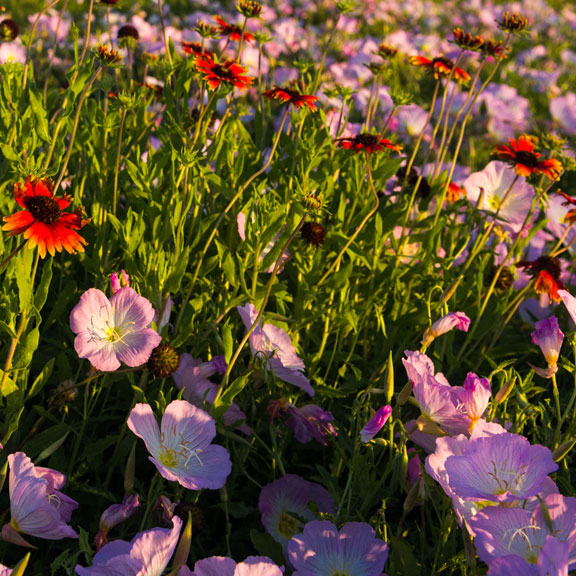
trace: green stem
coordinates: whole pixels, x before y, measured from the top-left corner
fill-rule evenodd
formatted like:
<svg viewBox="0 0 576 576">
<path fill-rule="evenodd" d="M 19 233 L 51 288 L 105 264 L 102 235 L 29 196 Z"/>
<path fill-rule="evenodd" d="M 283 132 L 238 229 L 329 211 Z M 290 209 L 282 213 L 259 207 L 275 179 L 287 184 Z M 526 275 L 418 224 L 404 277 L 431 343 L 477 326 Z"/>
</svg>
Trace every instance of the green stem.
<svg viewBox="0 0 576 576">
<path fill-rule="evenodd" d="M 93 8 L 94 0 L 90 0 L 89 8 L 88 12 L 87 21 L 86 37 L 82 53 L 79 61 L 78 68 L 80 68 L 83 62 L 89 45 L 90 39 L 91 27 L 91 23 Z"/>
<path fill-rule="evenodd" d="M 367 223 L 377 211 L 379 206 L 379 199 L 373 183 L 369 159 L 367 155 L 366 162 L 368 179 L 375 203 L 374 207 L 370 210 L 342 249 L 333 263 L 328 270 L 317 283 L 316 287 L 320 286 L 331 274 L 335 268 L 339 265 L 342 258 L 349 247 L 354 241 Z"/>
<path fill-rule="evenodd" d="M 74 123 L 66 156 L 58 178 L 52 192 L 57 191 L 64 177 L 70 158 L 74 144 L 75 138 L 83 103 L 94 82 L 102 69 L 101 65 L 99 65 L 84 90 L 79 101 Z"/>
<path fill-rule="evenodd" d="M 114 174 L 113 202 L 112 207 L 112 212 L 115 216 L 117 209 L 118 193 L 118 181 L 120 164 L 121 156 L 121 148 L 123 132 L 126 117 L 127 113 L 127 109 L 124 108 L 122 111 L 118 135 L 118 141 L 116 159 Z"/>
<path fill-rule="evenodd" d="M 212 227 L 212 231 L 204 245 L 189 288 L 183 301 L 188 301 L 191 296 L 205 257 L 218 231 L 218 229 L 224 219 L 251 183 L 267 170 L 272 161 L 275 152 L 278 145 L 289 110 L 289 106 L 287 106 L 283 115 L 280 126 L 275 139 L 268 159 L 262 168 L 251 176 L 248 180 L 238 191 L 230 201 Z M 185 307 L 183 306 L 176 321 L 175 327 L 176 331 L 181 323 Z"/>
</svg>

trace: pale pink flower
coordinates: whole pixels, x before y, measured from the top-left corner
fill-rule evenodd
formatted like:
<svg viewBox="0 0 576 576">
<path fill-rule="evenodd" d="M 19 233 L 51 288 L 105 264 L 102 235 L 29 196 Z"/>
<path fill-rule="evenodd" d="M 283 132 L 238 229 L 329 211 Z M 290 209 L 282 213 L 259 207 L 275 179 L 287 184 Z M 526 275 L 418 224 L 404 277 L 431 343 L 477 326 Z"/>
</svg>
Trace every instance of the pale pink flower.
<svg viewBox="0 0 576 576">
<path fill-rule="evenodd" d="M 432 324 L 432 326 L 425 331 L 422 342 L 422 346 L 427 346 L 437 337 L 453 329 L 457 329 L 461 331 L 467 332 L 471 322 L 464 312 L 451 312 L 449 313 Z"/>
</svg>

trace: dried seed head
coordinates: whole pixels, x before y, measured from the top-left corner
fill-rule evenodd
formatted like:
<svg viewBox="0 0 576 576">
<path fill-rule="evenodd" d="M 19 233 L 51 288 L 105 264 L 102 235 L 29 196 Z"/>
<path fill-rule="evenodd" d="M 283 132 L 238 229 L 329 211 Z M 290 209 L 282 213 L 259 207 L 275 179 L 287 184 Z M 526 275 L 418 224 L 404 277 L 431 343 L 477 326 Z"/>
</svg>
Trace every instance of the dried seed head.
<svg viewBox="0 0 576 576">
<path fill-rule="evenodd" d="M 179 363 L 179 356 L 174 347 L 164 342 L 154 349 L 148 361 L 147 366 L 151 373 L 158 378 L 166 378 L 170 376 L 178 369 Z"/>
<path fill-rule="evenodd" d="M 309 244 L 315 246 L 319 246 L 323 244 L 325 240 L 326 236 L 326 230 L 323 225 L 317 222 L 305 222 L 301 229 L 301 234 L 302 238 L 306 240 Z"/>
<path fill-rule="evenodd" d="M 14 40 L 18 37 L 19 33 L 19 27 L 17 23 L 13 20 L 8 18 L 1 21 L 0 24 L 0 42 L 10 42 Z"/>
</svg>

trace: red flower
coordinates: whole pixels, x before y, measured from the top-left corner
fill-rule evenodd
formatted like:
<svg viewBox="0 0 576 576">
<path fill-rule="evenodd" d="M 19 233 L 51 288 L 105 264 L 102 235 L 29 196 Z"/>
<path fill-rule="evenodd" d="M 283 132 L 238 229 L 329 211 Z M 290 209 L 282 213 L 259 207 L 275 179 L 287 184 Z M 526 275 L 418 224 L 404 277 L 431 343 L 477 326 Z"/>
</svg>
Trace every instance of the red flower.
<svg viewBox="0 0 576 576">
<path fill-rule="evenodd" d="M 536 279 L 534 287 L 537 294 L 548 294 L 551 300 L 559 302 L 560 298 L 558 294 L 558 289 L 566 289 L 560 279 L 560 275 L 562 271 L 559 261 L 555 258 L 550 256 L 544 255 L 533 261 L 520 261 L 515 265 L 519 268 L 524 268 L 529 275 Z"/>
<path fill-rule="evenodd" d="M 341 138 L 337 139 L 338 146 L 348 150 L 352 149 L 356 152 L 364 151 L 368 154 L 389 149 L 396 151 L 397 153 L 401 153 L 402 147 L 394 144 L 389 140 L 381 138 L 379 134 L 367 134 L 365 133 L 350 137 Z"/>
<path fill-rule="evenodd" d="M 301 94 L 298 90 L 286 88 L 281 88 L 277 86 L 273 89 L 263 92 L 263 96 L 270 99 L 277 99 L 287 103 L 292 104 L 297 108 L 302 108 L 307 105 L 313 112 L 317 109 L 314 103 L 319 98 L 314 96 Z"/>
<path fill-rule="evenodd" d="M 574 224 L 576 221 L 576 208 L 571 208 L 564 217 L 564 221 L 570 224 Z M 556 192 L 564 197 L 567 201 L 562 203 L 563 206 L 576 206 L 576 199 L 575 199 L 561 191 Z"/>
<path fill-rule="evenodd" d="M 219 23 L 217 27 L 219 32 L 222 36 L 229 36 L 230 40 L 235 42 L 239 42 L 242 34 L 242 30 L 239 26 L 235 25 L 229 24 L 225 21 L 219 16 L 212 17 Z M 244 31 L 243 39 L 248 43 L 252 43 L 255 38 L 253 34 Z"/>
<path fill-rule="evenodd" d="M 202 43 L 197 42 L 180 41 L 184 52 L 188 55 L 194 55 L 194 56 L 203 54 L 213 59 L 213 52 L 206 49 L 202 52 Z"/>
<path fill-rule="evenodd" d="M 23 185 L 17 184 L 14 188 L 14 195 L 16 202 L 25 209 L 8 217 L 4 217 L 5 224 L 2 228 L 11 236 L 19 235 L 24 232 L 24 238 L 28 240 L 28 245 L 32 250 L 37 244 L 40 256 L 44 258 L 47 250 L 53 257 L 56 251 L 61 252 L 63 248 L 72 255 L 77 251 L 84 252 L 84 246 L 87 241 L 74 231 L 82 228 L 89 220 L 83 218 L 83 209 L 79 208 L 71 213 L 62 212 L 71 204 L 71 198 L 66 195 L 60 198 L 53 197 L 53 183 L 48 180 L 38 180 L 28 177 Z"/>
<path fill-rule="evenodd" d="M 252 77 L 246 76 L 247 68 L 240 65 L 229 59 L 222 63 L 218 63 L 213 60 L 211 56 L 205 54 L 195 56 L 194 64 L 198 70 L 204 75 L 203 77 L 208 83 L 211 89 L 216 90 L 222 83 L 234 86 L 241 90 L 245 89 L 251 85 L 254 79 Z"/>
<path fill-rule="evenodd" d="M 511 137 L 509 146 L 503 145 L 496 146 L 493 155 L 497 156 L 504 161 L 514 165 L 516 174 L 527 177 L 533 174 L 545 174 L 549 179 L 554 180 L 559 176 L 562 170 L 562 164 L 557 159 L 539 160 L 542 155 L 534 151 L 534 145 L 530 137 L 526 135 L 522 135 L 516 140 Z"/>
<path fill-rule="evenodd" d="M 410 63 L 416 66 L 421 66 L 433 72 L 435 78 L 448 78 L 453 69 L 452 77 L 459 82 L 467 82 L 471 79 L 470 75 L 461 68 L 454 66 L 452 61 L 445 57 L 437 57 L 431 60 L 422 56 L 413 56 L 409 58 Z"/>
</svg>

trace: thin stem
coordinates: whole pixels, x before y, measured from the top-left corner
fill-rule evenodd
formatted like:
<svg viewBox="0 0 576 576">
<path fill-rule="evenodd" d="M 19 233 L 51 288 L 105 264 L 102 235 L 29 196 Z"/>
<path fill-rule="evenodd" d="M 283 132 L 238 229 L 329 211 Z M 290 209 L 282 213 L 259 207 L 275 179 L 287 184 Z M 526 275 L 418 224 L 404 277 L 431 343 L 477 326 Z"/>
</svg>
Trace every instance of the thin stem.
<svg viewBox="0 0 576 576">
<path fill-rule="evenodd" d="M 58 178 L 54 187 L 53 191 L 56 192 L 60 185 L 64 177 L 70 158 L 74 144 L 77 129 L 79 122 L 80 115 L 83 103 L 88 93 L 102 68 L 100 65 L 91 78 L 83 92 L 79 101 L 74 123 L 66 156 Z"/>
<path fill-rule="evenodd" d="M 0 272 L 4 270 L 4 269 L 7 265 L 12 259 L 15 256 L 21 251 L 26 244 L 27 243 L 27 239 L 23 241 L 15 248 L 12 251 L 0 265 Z"/>
<path fill-rule="evenodd" d="M 89 45 L 91 29 L 91 23 L 92 15 L 94 0 L 90 0 L 89 8 L 88 12 L 87 21 L 86 37 L 82 53 L 79 62 L 78 69 L 82 65 Z"/>
<path fill-rule="evenodd" d="M 376 212 L 379 206 L 379 199 L 373 183 L 369 158 L 366 157 L 367 174 L 372 194 L 375 201 L 374 207 L 369 211 L 356 230 L 349 239 L 338 255 L 336 259 L 325 274 L 322 277 L 316 285 L 318 287 L 328 278 L 335 268 L 339 265 L 342 258 L 346 251 L 362 230 L 366 224 Z"/>
<path fill-rule="evenodd" d="M 118 181 L 120 164 L 121 154 L 121 147 L 123 132 L 124 125 L 127 113 L 127 109 L 123 108 L 122 112 L 119 129 L 117 150 L 115 167 L 114 174 L 113 202 L 112 208 L 112 212 L 115 216 L 117 209 L 118 193 Z"/>
<path fill-rule="evenodd" d="M 553 445 L 554 449 L 558 446 L 563 420 L 560 404 L 559 393 L 556 380 L 556 376 L 554 373 L 551 378 L 553 387 L 553 394 L 556 411 L 557 421 L 557 426 L 555 431 Z"/>
<path fill-rule="evenodd" d="M 43 97 L 44 103 L 46 106 L 47 97 L 47 93 L 49 81 L 51 77 L 51 72 L 56 53 L 56 49 L 58 45 L 58 35 L 62 19 L 68 3 L 68 0 L 64 0 L 63 5 L 59 13 L 58 19 L 54 34 L 54 38 L 52 48 L 52 53 L 49 61 L 46 79 L 44 86 Z"/>
<path fill-rule="evenodd" d="M 189 288 L 184 301 L 188 301 L 192 293 L 203 263 L 205 257 L 215 237 L 222 222 L 244 192 L 253 181 L 266 171 L 272 161 L 281 136 L 284 125 L 288 115 L 289 106 L 286 106 L 279 129 L 276 136 L 268 159 L 262 168 L 251 176 L 245 184 L 241 187 L 221 213 L 219 217 L 213 225 L 212 230 L 207 240 L 204 245 Z M 185 308 L 182 306 L 174 328 L 178 328 L 182 319 Z"/>
<path fill-rule="evenodd" d="M 327 43 L 323 52 L 322 57 L 314 83 L 312 89 L 311 93 L 315 94 L 320 84 L 322 72 L 324 67 L 327 54 L 329 47 L 332 41 L 341 17 L 341 13 L 339 12 L 335 23 L 329 36 Z"/>
<path fill-rule="evenodd" d="M 166 29 L 162 9 L 162 0 L 158 0 L 158 9 L 161 27 L 162 35 L 165 46 L 166 52 L 171 68 L 173 67 L 173 62 L 171 52 L 170 52 L 168 39 L 166 35 Z"/>
<path fill-rule="evenodd" d="M 250 336 L 260 323 L 264 313 L 265 308 L 269 299 L 276 276 L 283 259 L 283 255 L 303 225 L 308 214 L 306 211 L 295 229 L 285 243 L 281 250 L 269 279 L 263 301 L 260 305 L 258 314 L 254 322 L 251 326 L 238 346 L 234 354 L 229 363 L 225 378 L 224 384 L 220 390 L 222 390 L 228 383 L 232 369 Z"/>
<path fill-rule="evenodd" d="M 242 51 L 244 40 L 244 36 L 247 25 L 248 19 L 249 18 L 245 16 L 241 32 L 236 59 L 239 63 Z"/>
</svg>

